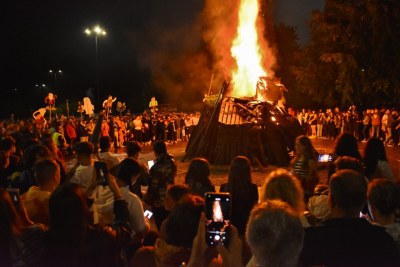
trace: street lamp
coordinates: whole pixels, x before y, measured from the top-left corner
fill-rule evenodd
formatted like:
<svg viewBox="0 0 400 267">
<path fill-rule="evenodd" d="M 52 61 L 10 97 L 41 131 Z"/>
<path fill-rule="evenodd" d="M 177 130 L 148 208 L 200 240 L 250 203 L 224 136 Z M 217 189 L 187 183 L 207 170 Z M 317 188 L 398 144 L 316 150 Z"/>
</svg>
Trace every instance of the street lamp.
<svg viewBox="0 0 400 267">
<path fill-rule="evenodd" d="M 92 28 L 93 29 L 86 28 L 85 30 L 85 34 L 89 36 L 94 36 L 95 40 L 95 44 L 96 60 L 96 75 L 97 89 L 98 97 L 97 101 L 99 105 L 100 103 L 100 91 L 99 80 L 98 53 L 98 37 L 106 36 L 107 32 L 98 25 L 97 25 Z"/>
<path fill-rule="evenodd" d="M 58 69 L 59 70 L 54 70 L 50 69 L 49 72 L 50 74 L 54 75 L 54 90 L 57 90 L 57 75 L 61 75 L 62 74 L 62 70 Z"/>
</svg>

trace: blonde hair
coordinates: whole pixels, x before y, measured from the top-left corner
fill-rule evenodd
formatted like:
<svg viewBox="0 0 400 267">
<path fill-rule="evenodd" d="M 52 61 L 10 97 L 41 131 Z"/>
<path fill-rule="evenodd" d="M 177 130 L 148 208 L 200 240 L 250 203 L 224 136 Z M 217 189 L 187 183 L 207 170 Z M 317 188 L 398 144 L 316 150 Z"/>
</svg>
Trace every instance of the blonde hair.
<svg viewBox="0 0 400 267">
<path fill-rule="evenodd" d="M 305 210 L 304 196 L 304 192 L 299 180 L 290 172 L 284 169 L 278 169 L 273 171 L 267 176 L 261 191 L 261 202 L 277 199 L 281 200 L 289 204 L 294 210 L 300 214 Z"/>
</svg>

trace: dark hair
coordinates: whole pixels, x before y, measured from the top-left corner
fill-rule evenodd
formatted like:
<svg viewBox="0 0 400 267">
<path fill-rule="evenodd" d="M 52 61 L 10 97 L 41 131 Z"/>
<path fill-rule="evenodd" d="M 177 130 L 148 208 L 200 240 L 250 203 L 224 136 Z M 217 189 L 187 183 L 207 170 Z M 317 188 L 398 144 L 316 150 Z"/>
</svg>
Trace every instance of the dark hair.
<svg viewBox="0 0 400 267">
<path fill-rule="evenodd" d="M 359 159 L 348 156 L 340 156 L 335 160 L 336 170 L 349 169 L 356 171 L 362 174 L 365 174 L 364 167 L 362 161 Z"/>
<path fill-rule="evenodd" d="M 129 158 L 125 158 L 122 162 L 119 163 L 119 170 L 117 176 L 117 178 L 124 182 L 126 185 L 130 185 L 132 182 L 132 177 L 138 175 L 141 171 L 139 163 L 135 160 Z"/>
<path fill-rule="evenodd" d="M 5 151 L 11 150 L 12 146 L 16 146 L 16 142 L 14 138 L 10 136 L 8 136 L 3 138 L 2 138 L 0 142 L 0 150 Z"/>
<path fill-rule="evenodd" d="M 198 225 L 200 216 L 204 209 L 204 199 L 200 197 L 192 195 L 188 195 L 181 200 L 174 208 L 168 217 L 166 224 L 166 242 L 171 245 L 183 247 L 188 248 L 192 248 L 192 244 L 193 240 L 197 233 L 198 229 Z"/>
<path fill-rule="evenodd" d="M 79 185 L 71 183 L 60 185 L 52 194 L 49 201 L 50 224 L 49 237 L 53 244 L 57 244 L 58 248 L 57 249 L 67 248 L 72 249 L 78 249 L 83 245 L 83 241 L 85 237 L 86 229 L 90 217 L 89 210 L 83 191 Z"/>
<path fill-rule="evenodd" d="M 35 175 L 36 182 L 37 182 L 39 186 L 43 186 L 47 185 L 51 182 L 52 182 L 57 171 L 60 172 L 59 166 L 54 160 L 50 159 L 40 159 L 35 163 L 33 167 Z"/>
<path fill-rule="evenodd" d="M 129 158 L 130 157 L 131 157 L 140 152 L 141 152 L 141 147 L 137 141 L 130 141 L 126 142 L 126 152 Z"/>
<path fill-rule="evenodd" d="M 49 149 L 46 146 L 42 145 L 36 144 L 30 146 L 25 150 L 24 155 L 22 160 L 24 167 L 24 169 L 31 169 L 36 161 L 41 158 L 48 158 L 50 157 L 50 153 Z"/>
<path fill-rule="evenodd" d="M 347 170 L 340 170 L 331 176 L 329 184 L 329 190 L 335 205 L 347 211 L 353 211 L 358 210 L 359 212 L 366 202 L 367 184 L 365 177 L 361 174 L 353 170 L 345 169 Z"/>
<path fill-rule="evenodd" d="M 190 193 L 190 190 L 188 186 L 181 184 L 174 184 L 168 188 L 166 195 L 169 196 L 176 202 L 180 201 L 184 196 Z"/>
<path fill-rule="evenodd" d="M 161 141 L 156 141 L 153 146 L 153 151 L 158 155 L 160 155 L 167 154 L 167 150 L 165 142 Z"/>
<path fill-rule="evenodd" d="M 251 173 L 251 166 L 250 162 L 248 158 L 244 156 L 237 156 L 232 160 L 229 171 L 228 180 L 227 187 L 228 185 L 228 191 L 233 194 L 237 196 L 241 196 L 245 195 L 250 192 L 250 186 L 252 182 Z"/>
<path fill-rule="evenodd" d="M 377 167 L 378 163 L 379 160 L 386 161 L 387 161 L 387 158 L 385 148 L 383 143 L 379 138 L 373 137 L 368 140 L 364 149 L 364 159 L 363 159 L 365 167 L 365 173 L 368 178 L 372 178 L 370 176 L 374 173 Z"/>
<path fill-rule="evenodd" d="M 358 144 L 356 139 L 353 134 L 347 133 L 343 133 L 338 136 L 336 140 L 336 144 L 334 149 L 334 153 L 339 156 L 349 156 L 354 158 L 361 159 L 361 156 L 358 150 Z"/>
<path fill-rule="evenodd" d="M 209 179 L 210 172 L 210 168 L 209 164 L 207 160 L 203 158 L 194 158 L 190 163 L 185 178 L 185 183 L 190 187 L 191 187 L 197 182 L 203 185 L 209 186 L 211 183 Z"/>
<path fill-rule="evenodd" d="M 393 214 L 400 205 L 400 193 L 398 188 L 395 183 L 387 179 L 383 178 L 378 178 L 371 181 L 368 186 L 368 191 L 367 195 L 369 203 L 373 205 L 381 214 L 387 216 Z"/>
<path fill-rule="evenodd" d="M 99 144 L 101 152 L 106 152 L 110 149 L 111 145 L 111 138 L 108 136 L 101 136 L 99 142 Z"/>
<path fill-rule="evenodd" d="M 93 152 L 94 150 L 93 144 L 89 142 L 79 142 L 75 144 L 73 149 L 77 154 L 82 155 L 90 156 Z"/>
</svg>

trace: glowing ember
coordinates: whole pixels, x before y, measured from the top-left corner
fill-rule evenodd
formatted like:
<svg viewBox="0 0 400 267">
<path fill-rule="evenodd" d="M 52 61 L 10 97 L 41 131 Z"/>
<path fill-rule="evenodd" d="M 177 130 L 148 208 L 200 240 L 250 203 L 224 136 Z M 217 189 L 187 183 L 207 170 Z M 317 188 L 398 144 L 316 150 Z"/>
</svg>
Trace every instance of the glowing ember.
<svg viewBox="0 0 400 267">
<path fill-rule="evenodd" d="M 257 29 L 257 18 L 259 10 L 259 0 L 241 0 L 239 9 L 238 28 L 237 35 L 233 41 L 231 49 L 232 56 L 236 59 L 237 68 L 232 71 L 233 87 L 232 96 L 239 97 L 254 97 L 256 94 L 256 88 L 257 82 L 260 76 L 268 76 L 262 65 L 262 60 Z"/>
</svg>

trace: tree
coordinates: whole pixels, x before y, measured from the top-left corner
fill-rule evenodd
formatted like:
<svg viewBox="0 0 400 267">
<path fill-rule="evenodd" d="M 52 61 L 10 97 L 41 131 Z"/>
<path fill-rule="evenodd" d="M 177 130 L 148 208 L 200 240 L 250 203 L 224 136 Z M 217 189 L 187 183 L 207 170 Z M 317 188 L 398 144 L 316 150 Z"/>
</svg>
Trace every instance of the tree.
<svg viewBox="0 0 400 267">
<path fill-rule="evenodd" d="M 392 0 L 327 0 L 324 11 L 314 11 L 310 22 L 311 40 L 304 50 L 302 64 L 297 70 L 296 75 L 302 92 L 310 95 L 314 101 L 328 105 L 334 105 L 347 106 L 351 104 L 373 106 L 384 104 L 395 104 L 394 101 L 398 101 L 400 94 L 400 83 L 399 79 L 400 63 L 400 52 L 398 48 L 400 40 L 400 1 Z"/>
</svg>

